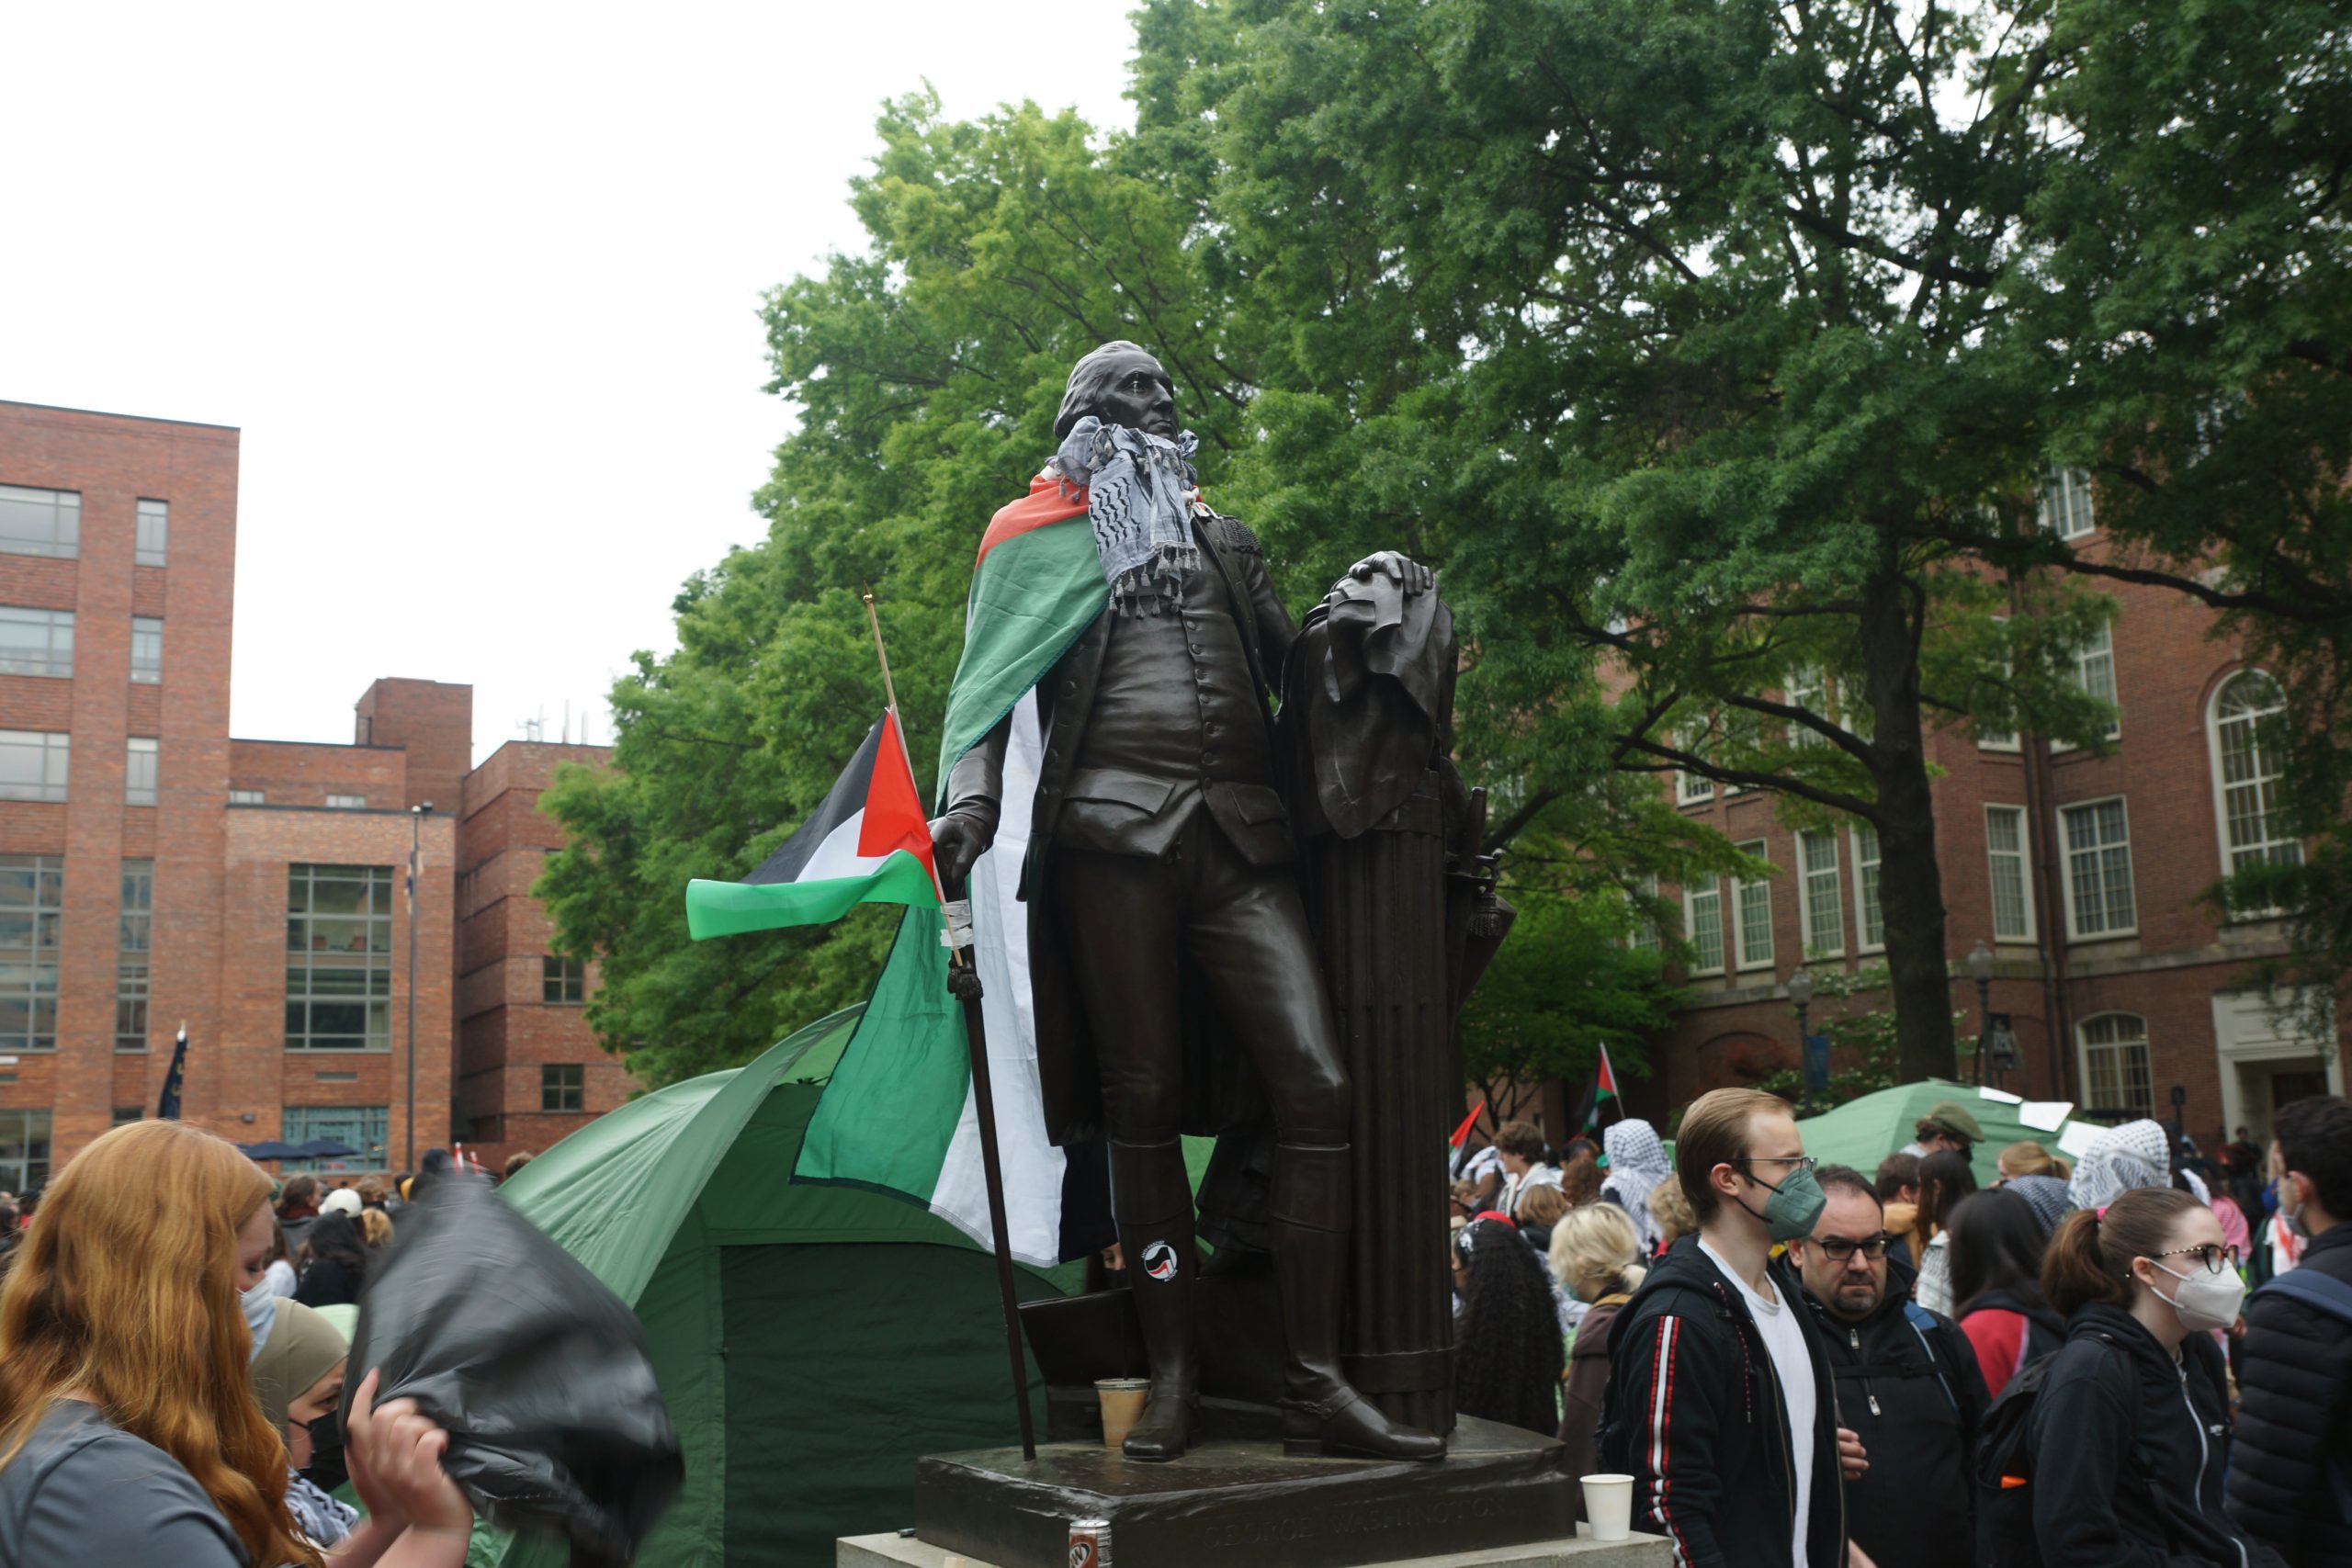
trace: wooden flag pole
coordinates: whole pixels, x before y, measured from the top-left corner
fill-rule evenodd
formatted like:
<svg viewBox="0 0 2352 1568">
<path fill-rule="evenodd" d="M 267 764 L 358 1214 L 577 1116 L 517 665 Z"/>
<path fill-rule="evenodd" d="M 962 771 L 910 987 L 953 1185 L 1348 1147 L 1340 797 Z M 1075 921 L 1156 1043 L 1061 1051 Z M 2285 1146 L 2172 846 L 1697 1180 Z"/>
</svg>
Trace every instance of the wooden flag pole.
<svg viewBox="0 0 2352 1568">
<path fill-rule="evenodd" d="M 1001 1155 L 982 1005 L 983 993 L 972 947 L 968 889 L 959 883 L 952 897 L 944 882 L 935 882 L 941 895 L 941 913 L 953 937 L 947 988 L 962 1006 L 998 1285 L 1023 1459 L 1033 1462 L 1036 1457 L 1034 1418 L 1028 1393 L 1028 1372 L 1019 1328 L 1017 1291 L 1010 1246 Z M 874 596 L 869 587 L 863 595 L 890 712 L 896 717 L 898 708 Z"/>
</svg>

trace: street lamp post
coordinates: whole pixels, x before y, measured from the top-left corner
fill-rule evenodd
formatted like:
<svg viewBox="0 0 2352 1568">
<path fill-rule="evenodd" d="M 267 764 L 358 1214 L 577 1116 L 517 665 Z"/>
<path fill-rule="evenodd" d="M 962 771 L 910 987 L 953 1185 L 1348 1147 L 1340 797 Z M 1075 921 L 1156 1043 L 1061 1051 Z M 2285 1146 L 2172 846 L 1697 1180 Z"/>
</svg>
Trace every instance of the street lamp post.
<svg viewBox="0 0 2352 1568">
<path fill-rule="evenodd" d="M 1996 965 L 1994 953 L 1984 941 L 1978 940 L 1964 960 L 1967 971 L 1975 983 L 1980 1002 L 1980 1031 L 1976 1055 L 1980 1085 L 1989 1083 L 1989 1055 L 1987 1038 L 1989 1032 L 1989 984 Z"/>
<path fill-rule="evenodd" d="M 421 870 L 421 829 L 423 820 L 434 808 L 430 801 L 412 807 L 412 845 L 407 881 L 408 955 L 406 1048 L 405 1168 L 413 1172 L 416 1169 L 415 1137 L 416 1095 L 416 981 L 418 948 L 417 931 L 417 886 Z"/>
<path fill-rule="evenodd" d="M 1787 982 L 1787 993 L 1796 1013 L 1800 1036 L 1800 1060 L 1804 1086 L 1804 1109 L 1809 1110 L 1816 1088 L 1815 1072 L 1808 1021 L 1809 1006 L 1815 991 L 1815 985 L 1808 971 L 1799 967 Z"/>
</svg>

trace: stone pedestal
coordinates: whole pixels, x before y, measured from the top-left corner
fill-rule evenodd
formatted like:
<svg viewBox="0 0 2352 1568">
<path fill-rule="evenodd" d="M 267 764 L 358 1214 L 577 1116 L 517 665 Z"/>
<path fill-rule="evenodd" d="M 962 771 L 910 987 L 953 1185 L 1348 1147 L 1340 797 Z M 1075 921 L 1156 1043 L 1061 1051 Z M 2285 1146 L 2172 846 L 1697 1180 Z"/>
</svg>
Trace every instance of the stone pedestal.
<svg viewBox="0 0 2352 1568">
<path fill-rule="evenodd" d="M 1455 1427 L 1447 1460 L 1432 1463 L 1286 1457 L 1277 1444 L 1208 1441 L 1172 1463 L 1137 1463 L 1097 1444 L 1047 1444 L 1030 1463 L 1015 1449 L 928 1456 L 918 1461 L 915 1503 L 916 1535 L 929 1548 L 963 1555 L 974 1568 L 1067 1568 L 1067 1527 L 1075 1519 L 1111 1521 L 1114 1568 L 1353 1568 L 1575 1540 L 1576 1483 L 1558 1472 L 1560 1445 L 1531 1433 L 1466 1417 Z M 1523 1555 L 1493 1559 L 1498 1562 L 1542 1562 Z"/>
<path fill-rule="evenodd" d="M 1583 1538 L 1471 1552 L 1394 1561 L 1374 1568 L 1672 1568 L 1671 1545 L 1663 1538 L 1637 1534 L 1623 1542 L 1601 1542 Z M 836 1568 L 1003 1568 L 894 1533 L 841 1540 L 837 1544 Z M 1124 1568 L 1122 1560 L 1112 1568 Z"/>
</svg>

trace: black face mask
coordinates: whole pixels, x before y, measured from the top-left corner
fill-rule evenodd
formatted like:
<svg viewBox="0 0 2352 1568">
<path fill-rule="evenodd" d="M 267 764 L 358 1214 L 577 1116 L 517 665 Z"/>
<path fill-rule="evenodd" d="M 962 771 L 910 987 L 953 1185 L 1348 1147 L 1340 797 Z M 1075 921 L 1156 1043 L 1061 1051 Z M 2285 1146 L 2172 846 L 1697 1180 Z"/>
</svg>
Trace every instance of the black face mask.
<svg viewBox="0 0 2352 1568">
<path fill-rule="evenodd" d="M 311 1463 L 301 1472 L 304 1477 L 323 1491 L 332 1492 L 343 1485 L 348 1476 L 340 1412 L 337 1408 L 307 1423 L 312 1449 Z"/>
</svg>

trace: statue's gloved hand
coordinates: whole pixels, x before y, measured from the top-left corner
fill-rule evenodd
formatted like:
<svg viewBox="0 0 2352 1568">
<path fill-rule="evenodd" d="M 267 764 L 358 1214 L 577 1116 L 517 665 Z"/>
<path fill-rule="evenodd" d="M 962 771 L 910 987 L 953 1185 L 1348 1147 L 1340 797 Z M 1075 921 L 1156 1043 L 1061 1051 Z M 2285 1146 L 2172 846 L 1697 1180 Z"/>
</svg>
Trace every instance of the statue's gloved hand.
<svg viewBox="0 0 2352 1568">
<path fill-rule="evenodd" d="M 1408 597 L 1430 591 L 1434 585 L 1434 572 L 1398 551 L 1388 550 L 1376 553 L 1356 563 L 1349 570 L 1348 576 L 1359 581 L 1368 581 L 1376 574 L 1385 574 L 1399 584 Z"/>
<path fill-rule="evenodd" d="M 993 829 L 970 817 L 952 811 L 929 824 L 937 872 L 944 883 L 960 884 L 966 880 L 979 856 L 991 847 Z"/>
</svg>

